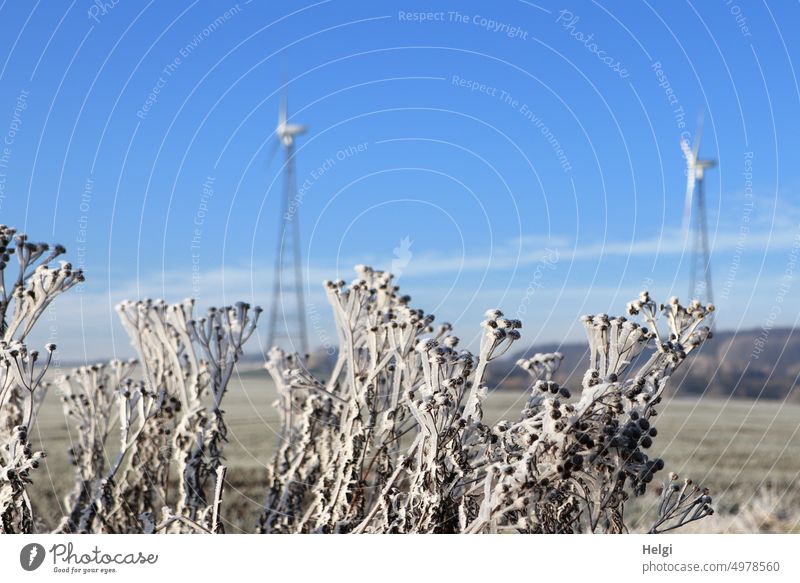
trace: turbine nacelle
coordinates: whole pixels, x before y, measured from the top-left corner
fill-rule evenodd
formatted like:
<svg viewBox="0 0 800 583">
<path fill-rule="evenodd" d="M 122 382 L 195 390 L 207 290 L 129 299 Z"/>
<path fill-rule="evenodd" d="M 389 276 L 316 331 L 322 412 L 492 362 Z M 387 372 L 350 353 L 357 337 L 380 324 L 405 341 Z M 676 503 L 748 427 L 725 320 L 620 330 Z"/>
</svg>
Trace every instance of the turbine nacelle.
<svg viewBox="0 0 800 583">
<path fill-rule="evenodd" d="M 288 124 L 284 121 L 280 121 L 276 128 L 276 133 L 282 144 L 286 147 L 290 147 L 293 145 L 295 136 L 305 133 L 307 129 L 304 125 L 296 124 Z"/>
<path fill-rule="evenodd" d="M 704 174 L 705 169 L 716 167 L 717 163 L 715 160 L 707 159 L 702 160 L 696 160 L 694 163 L 694 169 L 697 181 L 703 180 Z"/>
</svg>

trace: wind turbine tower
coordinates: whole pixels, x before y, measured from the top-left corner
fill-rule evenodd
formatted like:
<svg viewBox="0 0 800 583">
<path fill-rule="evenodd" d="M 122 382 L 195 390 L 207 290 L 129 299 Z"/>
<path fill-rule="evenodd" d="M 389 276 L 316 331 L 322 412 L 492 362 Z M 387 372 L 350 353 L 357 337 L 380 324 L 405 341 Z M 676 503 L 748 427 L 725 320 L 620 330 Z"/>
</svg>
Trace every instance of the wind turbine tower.
<svg viewBox="0 0 800 583">
<path fill-rule="evenodd" d="M 295 148 L 295 138 L 307 131 L 305 126 L 288 122 L 288 100 L 285 90 L 281 100 L 278 123 L 275 133 L 277 139 L 276 148 L 282 146 L 285 154 L 284 172 L 285 176 L 281 211 L 279 219 L 277 248 L 274 268 L 273 291 L 267 342 L 267 347 L 271 348 L 282 338 L 288 341 L 292 350 L 304 355 L 308 353 L 308 334 L 307 330 L 299 223 L 298 217 L 299 203 L 296 199 Z"/>
<path fill-rule="evenodd" d="M 689 299 L 698 299 L 704 303 L 713 303 L 713 293 L 711 272 L 710 253 L 704 187 L 704 179 L 705 171 L 716 166 L 717 162 L 712 159 L 699 159 L 699 151 L 702 132 L 702 120 L 700 121 L 692 148 L 686 140 L 682 140 L 681 145 L 687 165 L 687 186 L 686 190 L 683 221 L 684 241 L 688 242 L 691 228 L 692 243 L 691 254 Z"/>
</svg>

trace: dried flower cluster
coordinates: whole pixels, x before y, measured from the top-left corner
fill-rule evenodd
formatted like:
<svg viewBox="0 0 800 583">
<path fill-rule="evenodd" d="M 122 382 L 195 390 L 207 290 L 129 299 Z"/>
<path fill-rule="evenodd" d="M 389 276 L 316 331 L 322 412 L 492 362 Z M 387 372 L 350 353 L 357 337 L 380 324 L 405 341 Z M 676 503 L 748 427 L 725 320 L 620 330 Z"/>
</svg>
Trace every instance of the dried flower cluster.
<svg viewBox="0 0 800 583">
<path fill-rule="evenodd" d="M 310 376 L 297 357 L 273 349 L 267 366 L 279 390 L 283 425 L 280 448 L 268 475 L 268 492 L 259 526 L 262 532 L 533 532 L 537 533 L 624 532 L 624 505 L 631 495 L 641 495 L 665 463 L 646 454 L 658 432 L 650 425 L 670 373 L 711 334 L 701 323 L 713 307 L 681 306 L 676 299 L 658 308 L 646 293 L 629 306 L 629 316 L 641 315 L 647 327 L 621 317 L 585 316 L 592 358 L 579 395 L 573 398 L 569 390 L 550 380 L 563 357 L 559 354 L 540 354 L 518 363 L 533 376 L 531 396 L 517 421 L 485 425 L 481 407 L 487 393 L 484 378 L 487 364 L 503 355 L 520 336 L 521 323 L 493 310 L 487 312 L 479 355 L 460 350 L 448 324 L 433 328 L 433 317 L 409 306 L 409 297 L 400 295 L 389 274 L 359 267 L 357 279 L 347 286 L 341 281 L 325 284 L 336 318 L 341 351 L 333 373 L 326 384 Z M 676 527 L 711 513 L 706 493 L 696 502 L 687 488 L 664 498 L 652 532 Z M 664 336 L 657 327 L 659 312 L 665 316 L 668 332 Z"/>
<path fill-rule="evenodd" d="M 29 242 L 26 235 L 4 225 L 0 225 L 0 533 L 32 532 L 33 526 L 33 510 L 25 489 L 30 481 L 30 473 L 38 467 L 45 452 L 34 451 L 28 437 L 45 391 L 42 381 L 56 346 L 51 344 L 46 347 L 46 356 L 41 358 L 38 351 L 28 349 L 24 342 L 34 325 L 55 298 L 83 280 L 82 272 L 63 262 L 56 268 L 51 267 L 52 262 L 66 250 L 58 244 L 51 250 L 47 244 Z M 16 257 L 16 270 L 11 258 Z"/>
<path fill-rule="evenodd" d="M 665 463 L 646 455 L 658 433 L 651 423 L 669 375 L 711 334 L 702 322 L 714 308 L 694 303 L 685 308 L 675 299 L 658 307 L 645 292 L 627 308 L 643 322 L 600 315 L 583 317 L 591 349 L 590 364 L 577 395 L 552 380 L 564 356 L 542 353 L 518 362 L 532 377 L 529 399 L 516 420 L 487 424 L 483 417 L 487 366 L 507 353 L 519 338 L 522 323 L 496 310 L 487 311 L 478 354 L 461 350 L 449 324 L 435 326 L 433 316 L 411 306 L 409 296 L 401 295 L 390 274 L 359 266 L 354 282 L 326 282 L 327 295 L 334 312 L 340 348 L 334 369 L 328 380 L 316 379 L 299 355 L 272 349 L 266 366 L 276 385 L 282 423 L 279 446 L 266 477 L 266 499 L 256 528 L 264 533 L 493 533 L 506 531 L 536 533 L 625 532 L 625 501 L 645 492 Z M 148 300 L 122 303 L 117 309 L 139 358 L 79 368 L 54 381 L 77 436 L 69 452 L 75 468 L 75 486 L 65 501 L 67 509 L 57 533 L 223 532 L 224 446 L 227 434 L 222 403 L 236 363 L 257 324 L 261 309 L 242 303 L 209 311 L 196 319 L 192 299 L 176 304 Z M 66 263 L 54 269 L 47 265 L 65 250 L 31 243 L 4 226 L 0 230 L 0 314 L 3 320 L 0 352 L 0 532 L 34 532 L 36 525 L 26 486 L 44 453 L 34 451 L 27 437 L 47 385 L 43 381 L 54 347 L 42 358 L 24 345 L 25 337 L 52 300 L 84 278 Z M 672 475 L 664 485 L 652 533 L 672 530 L 712 513 L 708 492 Z M 11 254 L 18 256 L 19 272 L 6 289 L 5 273 Z"/>
<path fill-rule="evenodd" d="M 187 532 L 223 532 L 220 509 L 225 468 L 222 464 L 222 452 L 227 433 L 221 404 L 235 365 L 245 343 L 254 332 L 261 310 L 244 304 L 209 310 L 205 316 L 195 321 L 193 300 L 177 304 L 148 300 L 122 303 L 117 310 L 138 352 L 142 379 L 134 382 L 130 377 L 135 364 L 115 361 L 105 366 L 82 368 L 58 380 L 63 391 L 64 412 L 75 421 L 77 432 L 83 436 L 71 453 L 76 469 L 76 487 L 66 501 L 71 511 L 62 521 L 59 532 L 89 532 L 130 533 L 146 531 Z M 119 431 L 119 448 L 114 465 L 105 469 L 103 461 L 112 429 Z M 175 460 L 179 491 L 174 509 L 168 505 L 171 467 Z M 161 511 L 162 519 L 156 524 L 156 512 Z"/>
</svg>

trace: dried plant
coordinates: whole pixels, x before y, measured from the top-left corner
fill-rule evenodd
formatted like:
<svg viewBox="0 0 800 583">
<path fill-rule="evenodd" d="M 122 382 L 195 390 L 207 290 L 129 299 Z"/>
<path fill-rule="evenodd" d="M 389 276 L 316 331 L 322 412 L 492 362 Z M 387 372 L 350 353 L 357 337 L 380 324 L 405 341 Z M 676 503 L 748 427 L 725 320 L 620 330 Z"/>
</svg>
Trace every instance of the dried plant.
<svg viewBox="0 0 800 583">
<path fill-rule="evenodd" d="M 51 250 L 47 244 L 29 242 L 26 235 L 4 225 L 0 225 L 0 533 L 31 532 L 33 528 L 33 510 L 25 488 L 30 483 L 30 473 L 37 468 L 44 455 L 42 451 L 34 451 L 29 439 L 29 432 L 35 420 L 36 412 L 44 396 L 45 387 L 42 382 L 56 346 L 48 344 L 45 362 L 40 361 L 38 351 L 28 349 L 24 341 L 35 324 L 55 298 L 83 280 L 82 270 L 73 270 L 69 263 L 62 263 L 56 268 L 49 268 L 54 259 L 66 251 L 58 244 Z M 12 256 L 16 257 L 17 266 L 15 274 L 11 264 Z"/>
<path fill-rule="evenodd" d="M 633 495 L 641 495 L 664 463 L 645 454 L 658 432 L 650 425 L 670 373 L 711 334 L 701 323 L 713 308 L 694 303 L 685 309 L 676 299 L 658 308 L 646 292 L 628 307 L 629 316 L 640 315 L 648 328 L 626 319 L 602 315 L 584 317 L 591 350 L 591 362 L 578 398 L 551 380 L 562 358 L 560 354 L 538 355 L 518 363 L 533 376 L 531 395 L 517 422 L 483 423 L 482 404 L 487 394 L 483 376 L 490 362 L 503 355 L 520 336 L 521 323 L 493 310 L 487 312 L 479 354 L 457 350 L 458 341 L 447 323 L 433 330 L 433 317 L 409 306 L 409 297 L 400 295 L 389 274 L 359 267 L 359 278 L 348 287 L 342 281 L 325 284 L 336 319 L 341 350 L 332 375 L 324 384 L 305 370 L 298 356 L 272 350 L 267 367 L 278 388 L 283 425 L 278 452 L 269 471 L 267 499 L 259 524 L 260 532 L 597 532 L 624 532 L 624 503 Z M 677 505 L 671 499 L 663 504 L 651 532 L 688 521 L 682 513 L 690 502 L 689 518 L 698 519 L 710 512 L 705 496 L 700 506 L 681 497 Z M 668 331 L 658 330 L 659 312 L 665 316 Z"/>
<path fill-rule="evenodd" d="M 487 366 L 509 352 L 519 338 L 522 323 L 496 310 L 487 311 L 477 355 L 462 349 L 449 324 L 434 326 L 434 316 L 412 307 L 410 297 L 401 294 L 390 274 L 359 265 L 354 282 L 328 282 L 324 285 L 334 313 L 340 349 L 329 379 L 316 379 L 301 356 L 272 348 L 266 366 L 277 388 L 281 426 L 279 446 L 267 472 L 265 502 L 257 526 L 259 532 L 380 533 L 537 533 L 626 532 L 625 506 L 630 497 L 643 495 L 665 463 L 646 454 L 658 434 L 652 423 L 670 374 L 711 335 L 704 323 L 714 308 L 694 302 L 684 308 L 675 297 L 660 307 L 645 292 L 628 306 L 628 317 L 584 316 L 591 361 L 576 395 L 552 380 L 564 357 L 559 353 L 538 354 L 517 363 L 532 376 L 528 399 L 515 421 L 484 422 Z M 65 500 L 67 510 L 56 533 L 224 532 L 223 495 L 227 469 L 222 455 L 228 434 L 222 404 L 234 368 L 258 322 L 260 310 L 239 302 L 195 318 L 193 299 L 176 304 L 147 300 L 121 303 L 117 310 L 138 354 L 138 360 L 80 367 L 57 379 L 65 414 L 77 433 L 69 454 L 75 468 L 75 486 Z M 33 532 L 36 520 L 25 488 L 44 453 L 35 451 L 27 438 L 47 386 L 43 381 L 55 346 L 48 346 L 46 359 L 25 347 L 25 337 L 53 299 L 84 278 L 65 263 L 53 269 L 48 264 L 65 250 L 31 243 L 12 229 L 0 226 L 0 447 L 0 532 Z M 672 475 L 664 484 L 650 533 L 670 531 L 712 514 L 708 492 Z M 12 253 L 20 267 L 7 286 L 5 273 Z"/>
<path fill-rule="evenodd" d="M 682 483 L 678 483 L 678 475 L 673 472 L 663 486 L 659 507 L 659 515 L 657 520 L 650 529 L 649 533 L 653 534 L 666 532 L 680 528 L 690 523 L 708 516 L 713 515 L 714 511 L 710 506 L 712 501 L 708 489 L 695 486 L 691 479 L 685 479 Z"/>
<path fill-rule="evenodd" d="M 66 502 L 71 510 L 62 520 L 58 532 L 223 532 L 220 514 L 225 468 L 220 461 L 227 432 L 221 407 L 222 399 L 243 346 L 255 330 L 261 310 L 242 303 L 219 309 L 211 308 L 206 316 L 195 321 L 193 300 L 171 305 L 161 301 L 146 300 L 138 302 L 123 302 L 117 310 L 140 356 L 141 381 L 130 379 L 136 361 L 79 368 L 59 380 L 65 411 L 75 422 L 80 439 L 71 452 L 76 469 L 76 487 Z M 107 439 L 115 427 L 120 432 L 120 445 L 114 463 L 106 470 Z M 175 477 L 180 491 L 174 511 L 169 505 L 169 485 Z M 165 518 L 156 526 L 154 514 L 159 507 Z M 177 477 L 170 474 L 170 463 L 177 461 Z"/>
<path fill-rule="evenodd" d="M 70 450 L 70 458 L 76 469 L 76 482 L 74 490 L 65 500 L 66 507 L 70 509 L 59 525 L 57 532 L 90 532 L 95 521 L 101 523 L 94 530 L 98 532 L 118 532 L 125 515 L 125 500 L 120 497 L 121 492 L 115 487 L 115 478 L 151 419 L 158 411 L 161 401 L 154 392 L 147 391 L 143 383 L 135 383 L 129 378 L 136 361 L 123 362 L 115 360 L 107 365 L 95 365 L 76 369 L 69 375 L 62 376 L 56 381 L 62 393 L 62 401 L 65 415 L 74 422 L 78 438 Z M 119 431 L 119 450 L 113 463 L 107 468 L 108 437 L 117 427 Z"/>
</svg>

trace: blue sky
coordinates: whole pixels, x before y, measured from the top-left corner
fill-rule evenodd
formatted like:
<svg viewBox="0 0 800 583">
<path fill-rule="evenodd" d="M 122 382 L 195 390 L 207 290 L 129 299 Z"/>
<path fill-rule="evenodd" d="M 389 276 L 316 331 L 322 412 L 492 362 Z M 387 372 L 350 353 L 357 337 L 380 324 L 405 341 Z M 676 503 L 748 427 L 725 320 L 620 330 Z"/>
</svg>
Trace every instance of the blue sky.
<svg viewBox="0 0 800 583">
<path fill-rule="evenodd" d="M 689 260 L 681 229 L 685 168 L 679 144 L 683 132 L 694 134 L 699 112 L 706 113 L 701 155 L 720 160 L 706 181 L 719 327 L 733 329 L 795 324 L 800 310 L 788 301 L 798 289 L 800 92 L 796 75 L 798 6 L 790 3 L 520 2 L 142 2 L 3 2 L 0 6 L 0 129 L 6 145 L 0 171 L 0 221 L 28 231 L 34 239 L 62 242 L 87 273 L 87 283 L 53 308 L 39 334 L 59 341 L 64 360 L 131 354 L 112 307 L 123 298 L 198 296 L 201 304 L 244 300 L 269 305 L 281 189 L 279 158 L 269 160 L 282 84 L 288 85 L 291 116 L 311 130 L 298 141 L 298 178 L 306 184 L 299 210 L 309 300 L 315 312 L 311 341 L 320 345 L 331 333 L 320 282 L 325 278 L 350 278 L 355 262 L 398 271 L 400 283 L 419 306 L 454 324 L 469 344 L 485 309 L 497 306 L 525 320 L 524 344 L 582 337 L 576 318 L 583 312 L 618 312 L 645 285 L 659 297 L 687 295 Z"/>
</svg>

